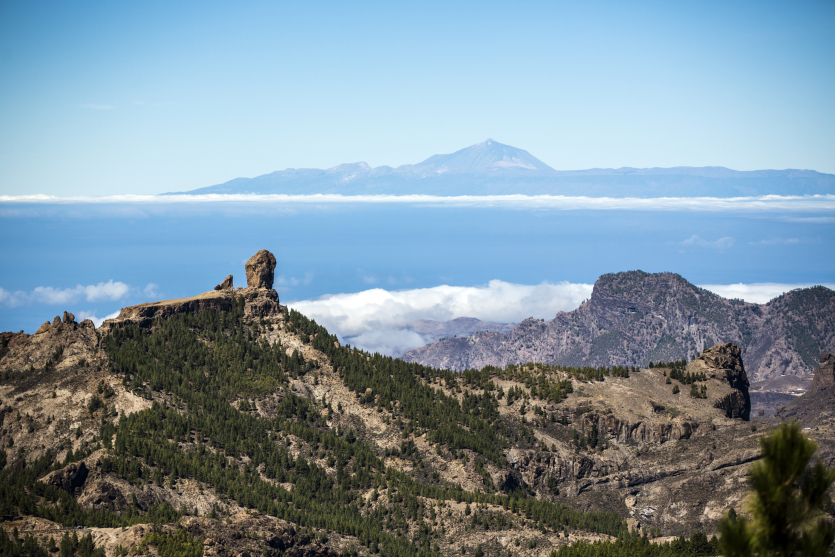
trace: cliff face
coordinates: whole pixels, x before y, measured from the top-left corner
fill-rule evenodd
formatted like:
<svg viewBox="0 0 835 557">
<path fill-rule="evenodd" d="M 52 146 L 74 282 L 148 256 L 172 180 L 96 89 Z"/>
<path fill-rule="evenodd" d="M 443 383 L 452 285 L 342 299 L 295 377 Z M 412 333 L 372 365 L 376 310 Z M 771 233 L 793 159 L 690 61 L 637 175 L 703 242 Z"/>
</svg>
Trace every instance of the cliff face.
<svg viewBox="0 0 835 557">
<path fill-rule="evenodd" d="M 727 417 L 748 420 L 750 416 L 751 403 L 748 389 L 750 385 L 743 364 L 739 347 L 732 343 L 725 343 L 714 346 L 707 350 L 687 366 L 687 372 L 694 374 L 702 373 L 709 379 L 715 379 L 727 383 L 731 391 L 721 395 L 714 401 L 713 406 L 724 411 Z"/>
<path fill-rule="evenodd" d="M 726 299 L 693 285 L 677 274 L 667 273 L 650 274 L 639 271 L 602 275 L 595 284 L 591 298 L 574 311 L 560 313 L 548 323 L 528 318 L 509 334 L 481 332 L 465 338 L 453 338 L 407 352 L 403 359 L 433 366 L 453 369 L 480 368 L 486 365 L 500 366 L 531 361 L 577 366 L 641 366 L 653 362 L 690 358 L 708 347 L 725 342 L 738 344 L 754 380 L 766 379 L 785 374 L 806 374 L 814 368 L 818 352 L 835 350 L 835 292 L 823 287 L 793 291 L 762 305 Z"/>
<path fill-rule="evenodd" d="M 4 333 L 8 338 L 5 342 L 5 354 L 0 361 L 0 371 L 14 371 L 27 369 L 36 370 L 63 370 L 94 360 L 98 338 L 93 322 L 88 319 L 79 324 L 72 313 L 64 312 L 63 318 L 56 316 L 52 322 L 45 322 L 34 335 Z"/>
<path fill-rule="evenodd" d="M 212 290 L 193 297 L 148 303 L 123 308 L 115 319 L 104 321 L 102 333 L 108 332 L 111 328 L 123 326 L 127 324 L 135 324 L 141 327 L 148 327 L 156 318 L 168 318 L 181 313 L 194 313 L 205 310 L 220 311 L 229 311 L 236 299 L 242 299 L 244 304 L 244 313 L 247 318 L 263 318 L 277 316 L 280 311 L 278 293 L 273 289 L 274 273 L 276 259 L 269 251 L 261 250 L 246 262 L 247 287 L 234 290 L 232 274 L 228 276 Z"/>
<path fill-rule="evenodd" d="M 808 391 L 777 410 L 776 415 L 779 419 L 788 420 L 799 420 L 805 427 L 831 426 L 835 424 L 835 375 L 835 356 L 829 353 L 822 353 L 819 357 L 819 366 L 815 369 L 812 388 Z"/>
</svg>

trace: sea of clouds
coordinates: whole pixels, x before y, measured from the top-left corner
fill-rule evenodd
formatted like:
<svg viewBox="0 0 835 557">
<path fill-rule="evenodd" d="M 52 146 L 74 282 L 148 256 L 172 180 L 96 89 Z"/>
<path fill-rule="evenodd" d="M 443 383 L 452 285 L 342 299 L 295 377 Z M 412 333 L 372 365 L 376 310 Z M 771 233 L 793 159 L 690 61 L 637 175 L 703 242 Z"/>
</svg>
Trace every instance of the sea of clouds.
<svg viewBox="0 0 835 557">
<path fill-rule="evenodd" d="M 442 286 L 403 290 L 388 290 L 376 288 L 354 293 L 331 294 L 308 300 L 290 301 L 288 305 L 320 323 L 346 343 L 374 352 L 395 356 L 433 341 L 432 337 L 415 330 L 419 320 L 447 321 L 461 317 L 469 317 L 501 323 L 517 323 L 529 317 L 550 320 L 560 311 L 571 311 L 591 296 L 593 284 L 563 282 L 529 285 L 493 280 L 484 285 L 468 286 Z M 124 302 L 129 297 L 150 301 L 158 297 L 158 287 L 152 283 L 141 289 L 122 282 L 111 281 L 63 288 L 42 285 L 28 291 L 9 291 L 0 287 L 0 305 L 12 308 L 35 304 L 66 307 L 103 302 Z M 764 303 L 793 289 L 808 287 L 812 284 L 756 283 L 740 284 L 704 284 L 699 286 L 726 298 L 736 298 L 755 303 Z M 76 319 L 90 318 L 98 327 L 106 319 L 115 317 L 119 311 L 100 317 L 92 310 L 80 310 Z M 835 289 L 835 283 L 823 285 Z"/>
<path fill-rule="evenodd" d="M 154 213 L 162 213 L 172 209 L 181 212 L 189 207 L 234 209 L 260 212 L 274 210 L 284 211 L 293 206 L 312 206 L 366 204 L 404 204 L 418 206 L 433 206 L 565 210 L 665 211 L 726 212 L 732 211 L 761 212 L 835 212 L 835 194 L 797 196 L 771 195 L 725 198 L 707 197 L 664 197 L 650 198 L 628 197 L 598 197 L 551 195 L 465 195 L 461 196 L 407 195 L 357 195 L 323 194 L 301 195 L 273 194 L 215 194 L 193 195 L 121 195 L 96 197 L 84 196 L 62 197 L 37 194 L 19 196 L 0 195 L 0 216 L 37 214 L 36 206 L 62 206 L 64 214 L 72 216 L 73 211 L 67 211 L 67 206 L 104 207 L 132 207 Z M 89 216 L 89 212 L 83 211 L 76 216 Z"/>
<path fill-rule="evenodd" d="M 460 317 L 474 317 L 485 321 L 518 322 L 527 317 L 552 318 L 559 311 L 567 311 L 575 308 L 591 294 L 592 285 L 563 282 L 554 284 L 524 285 L 494 280 L 483 286 L 442 286 L 408 290 L 392 291 L 376 288 L 356 293 L 327 295 L 313 300 L 290 302 L 290 306 L 323 325 L 345 342 L 368 350 L 390 355 L 400 355 L 407 350 L 427 344 L 428 338 L 411 328 L 419 320 L 446 321 Z"/>
<path fill-rule="evenodd" d="M 472 317 L 486 321 L 517 323 L 529 317 L 550 320 L 560 311 L 572 311 L 591 295 L 593 285 L 567 282 L 526 285 L 494 280 L 485 285 L 466 287 L 444 286 L 409 290 L 389 291 L 377 288 L 355 293 L 328 295 L 312 300 L 289 302 L 289 306 L 316 320 L 343 341 L 366 350 L 399 357 L 406 351 L 427 344 L 431 338 L 416 331 L 413 325 L 420 320 L 446 321 L 460 317 Z M 790 290 L 812 286 L 812 284 L 742 283 L 727 285 L 701 285 L 701 287 L 727 298 L 736 298 L 755 303 L 764 303 Z M 835 284 L 826 284 L 830 288 L 835 288 Z"/>
</svg>

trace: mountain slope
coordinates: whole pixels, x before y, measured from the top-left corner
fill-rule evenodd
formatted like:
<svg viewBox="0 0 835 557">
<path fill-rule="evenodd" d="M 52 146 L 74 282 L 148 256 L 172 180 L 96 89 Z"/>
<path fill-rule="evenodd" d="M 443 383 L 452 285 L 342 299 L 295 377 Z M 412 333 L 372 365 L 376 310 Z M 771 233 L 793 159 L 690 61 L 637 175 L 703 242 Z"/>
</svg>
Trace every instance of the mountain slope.
<svg viewBox="0 0 835 557">
<path fill-rule="evenodd" d="M 187 555 L 367 555 L 418 556 L 480 554 L 544 555 L 566 543 L 626 535 L 627 522 L 673 536 L 714 530 L 721 513 L 743 501 L 747 466 L 758 458 L 758 434 L 745 421 L 727 416 L 745 413 L 745 370 L 733 346 L 717 347 L 686 367 L 643 369 L 573 369 L 530 365 L 455 374 L 340 346 L 335 336 L 300 314 L 278 305 L 278 295 L 270 288 L 275 259 L 271 263 L 243 289 L 224 288 L 190 298 L 130 307 L 97 331 L 68 317 L 36 335 L 3 335 L 4 350 L 0 358 L 0 507 L 4 529 L 18 528 L 43 543 L 63 526 L 84 525 L 93 542 L 112 557 L 120 545 L 179 548 Z"/>
<path fill-rule="evenodd" d="M 431 366 L 453 369 L 480 368 L 487 365 L 500 366 L 531 361 L 578 366 L 645 365 L 651 361 L 669 361 L 692 357 L 706 347 L 722 342 L 735 342 L 742 348 L 748 371 L 754 381 L 786 374 L 806 374 L 815 367 L 818 354 L 835 349 L 835 293 L 823 286 L 789 292 L 763 305 L 726 299 L 691 284 L 678 275 L 670 273 L 649 274 L 639 271 L 602 275 L 595 284 L 591 298 L 577 309 L 567 313 L 561 312 L 549 323 L 528 319 L 508 334 L 482 332 L 465 338 L 448 339 L 407 352 L 403 359 Z"/>
<path fill-rule="evenodd" d="M 775 170 L 737 171 L 719 167 L 633 168 L 556 171 L 526 151 L 490 139 L 450 154 L 436 155 L 413 165 L 371 167 L 363 162 L 338 165 L 328 169 L 288 169 L 252 178 L 237 178 L 224 183 L 179 193 L 194 194 L 338 194 L 347 195 L 380 194 L 395 195 L 418 194 L 449 196 L 460 195 L 497 195 L 502 194 L 634 197 L 692 197 L 703 196 L 720 197 L 751 196 L 771 194 L 796 195 L 835 194 L 835 176 L 807 170 Z"/>
<path fill-rule="evenodd" d="M 528 175 L 532 171 L 538 174 L 554 174 L 553 169 L 523 150 L 487 139 L 483 142 L 460 150 L 454 153 L 446 155 L 435 155 L 411 167 L 400 167 L 404 172 L 408 169 L 420 176 L 427 176 L 432 174 L 453 173 L 461 174 L 478 173 L 504 173 L 515 171 Z"/>
</svg>

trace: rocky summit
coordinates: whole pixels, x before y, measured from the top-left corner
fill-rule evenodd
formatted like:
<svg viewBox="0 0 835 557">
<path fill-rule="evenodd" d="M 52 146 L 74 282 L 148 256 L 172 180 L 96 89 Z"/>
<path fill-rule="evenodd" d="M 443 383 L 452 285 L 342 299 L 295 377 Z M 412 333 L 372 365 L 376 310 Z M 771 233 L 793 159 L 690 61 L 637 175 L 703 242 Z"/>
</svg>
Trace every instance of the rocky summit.
<svg viewBox="0 0 835 557">
<path fill-rule="evenodd" d="M 29 548 L 78 547 L 96 555 L 329 556 L 548 555 L 567 544 L 622 538 L 638 529 L 659 542 L 674 540 L 686 553 L 698 546 L 677 537 L 715 534 L 719 518 L 731 508 L 744 514 L 749 467 L 760 458 L 760 439 L 776 426 L 767 422 L 751 422 L 746 350 L 737 343 L 715 343 L 695 325 L 722 322 L 710 308 L 757 314 L 746 304 L 683 297 L 692 287 L 673 275 L 652 278 L 656 290 L 636 289 L 622 276 L 602 285 L 580 313 L 559 315 L 565 345 L 558 354 L 579 354 L 603 334 L 600 324 L 636 335 L 635 344 L 603 345 L 605 357 L 637 358 L 640 347 L 653 345 L 678 308 L 692 308 L 674 318 L 694 325 L 690 336 L 698 337 L 699 357 L 649 365 L 576 366 L 530 361 L 455 372 L 341 346 L 334 334 L 280 303 L 273 285 L 276 257 L 262 250 L 246 263 L 247 288 L 233 288 L 231 275 L 216 288 L 195 297 L 130 306 L 98 328 L 67 313 L 44 324 L 35 335 L 0 333 L 0 512 L 4 547 L 27 543 Z M 830 414 L 821 414 L 811 434 L 821 446 L 820 457 L 832 465 L 835 440 Z M 828 355 L 816 381 L 823 393 L 835 384 Z M 529 323 L 519 327 L 546 336 L 549 325 Z M 602 299 L 630 301 L 616 311 Z M 633 274 L 634 285 L 648 284 L 646 277 Z M 668 307 L 669 313 L 652 313 L 657 306 Z M 667 295 L 665 285 L 680 289 Z"/>
<path fill-rule="evenodd" d="M 631 271 L 602 276 L 596 281 L 590 299 L 571 312 L 560 312 L 549 323 L 527 318 L 509 333 L 483 332 L 464 337 L 446 339 L 405 353 L 403 359 L 425 365 L 457 370 L 533 362 L 543 362 L 574 366 L 644 366 L 652 362 L 690 359 L 713 345 L 730 342 L 738 346 L 752 380 L 757 381 L 788 375 L 807 375 L 816 367 L 819 353 L 835 351 L 835 292 L 822 286 L 790 291 L 764 305 L 724 298 L 691 284 L 678 274 Z"/>
</svg>

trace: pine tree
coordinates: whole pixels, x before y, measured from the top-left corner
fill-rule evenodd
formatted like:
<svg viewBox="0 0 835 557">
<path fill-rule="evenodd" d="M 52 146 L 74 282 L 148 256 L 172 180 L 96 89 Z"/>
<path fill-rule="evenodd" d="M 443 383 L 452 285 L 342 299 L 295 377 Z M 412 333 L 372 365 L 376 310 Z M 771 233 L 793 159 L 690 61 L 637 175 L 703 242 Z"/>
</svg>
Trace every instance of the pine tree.
<svg viewBox="0 0 835 557">
<path fill-rule="evenodd" d="M 752 490 L 749 508 L 752 521 L 728 515 L 719 525 L 721 551 L 727 557 L 758 555 L 802 556 L 810 557 L 826 555 L 835 538 L 835 526 L 824 520 L 822 508 L 829 503 L 828 491 L 835 481 L 835 469 L 826 468 L 819 459 L 811 469 L 807 469 L 810 460 L 817 448 L 816 443 L 803 435 L 799 423 L 793 422 L 783 424 L 775 433 L 760 440 L 763 459 L 752 467 L 749 480 Z"/>
</svg>

